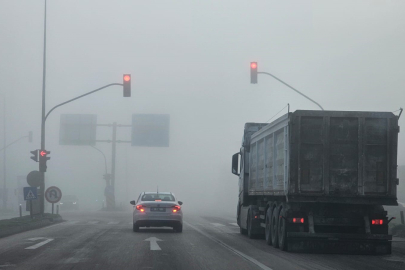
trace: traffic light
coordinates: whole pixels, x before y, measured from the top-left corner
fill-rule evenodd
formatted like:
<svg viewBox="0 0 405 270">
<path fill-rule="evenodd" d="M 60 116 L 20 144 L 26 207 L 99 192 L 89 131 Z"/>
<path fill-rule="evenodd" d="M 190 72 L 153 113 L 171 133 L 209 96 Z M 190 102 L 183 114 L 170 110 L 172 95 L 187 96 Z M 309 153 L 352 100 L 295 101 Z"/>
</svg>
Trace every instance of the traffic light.
<svg viewBox="0 0 405 270">
<path fill-rule="evenodd" d="M 256 84 L 258 82 L 257 77 L 258 72 L 257 71 L 257 62 L 251 62 L 250 65 L 251 81 L 252 84 Z"/>
<path fill-rule="evenodd" d="M 47 168 L 46 162 L 51 158 L 47 155 L 50 154 L 50 151 L 43 150 L 39 150 L 39 171 L 42 172 L 46 172 Z"/>
<path fill-rule="evenodd" d="M 123 96 L 126 97 L 131 97 L 131 75 L 129 74 L 124 74 L 123 77 Z"/>
<path fill-rule="evenodd" d="M 36 162 L 38 162 L 38 154 L 39 150 L 34 150 L 29 152 L 34 155 L 30 157 L 30 158 Z"/>
</svg>

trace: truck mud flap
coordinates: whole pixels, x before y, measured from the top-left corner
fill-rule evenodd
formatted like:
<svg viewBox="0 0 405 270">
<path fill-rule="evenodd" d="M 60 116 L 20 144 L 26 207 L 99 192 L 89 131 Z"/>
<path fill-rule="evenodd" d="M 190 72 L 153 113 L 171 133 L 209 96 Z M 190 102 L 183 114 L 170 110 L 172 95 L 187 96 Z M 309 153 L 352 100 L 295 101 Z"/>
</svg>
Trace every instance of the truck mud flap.
<svg viewBox="0 0 405 270">
<path fill-rule="evenodd" d="M 294 233 L 289 233 L 287 240 L 287 250 L 291 252 L 308 253 L 316 253 L 345 254 L 380 255 L 391 254 L 391 242 L 390 240 L 391 236 L 387 235 L 375 236 L 377 235 L 369 235 L 361 237 L 353 235 L 350 237 L 344 237 L 348 235 L 331 234 L 327 238 L 325 233 L 321 235 L 313 234 L 313 238 L 309 235 L 298 237 L 293 237 Z"/>
</svg>

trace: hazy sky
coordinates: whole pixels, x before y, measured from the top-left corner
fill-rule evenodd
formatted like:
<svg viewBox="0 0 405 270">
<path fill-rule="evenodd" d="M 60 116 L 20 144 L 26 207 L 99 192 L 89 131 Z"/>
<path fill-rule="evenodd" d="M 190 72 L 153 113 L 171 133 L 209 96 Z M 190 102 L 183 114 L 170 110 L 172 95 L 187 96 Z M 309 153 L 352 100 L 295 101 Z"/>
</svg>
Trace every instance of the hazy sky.
<svg viewBox="0 0 405 270">
<path fill-rule="evenodd" d="M 162 1 L 48 0 L 46 107 L 47 111 L 54 105 L 109 83 L 121 83 L 123 72 L 132 74 L 132 98 L 122 98 L 122 87 L 113 87 L 60 108 L 53 112 L 47 120 L 47 149 L 51 151 L 51 159 L 48 163 L 47 185 L 58 185 L 65 194 L 78 194 L 84 202 L 103 198 L 104 161 L 100 153 L 89 147 L 58 146 L 60 113 L 98 114 L 98 123 L 130 124 L 132 113 L 155 113 L 171 115 L 171 148 L 146 148 L 117 145 L 117 201 L 126 202 L 145 190 L 154 190 L 158 184 L 161 190 L 173 191 L 186 204 L 211 206 L 219 202 L 235 211 L 237 199 L 237 177 L 230 173 L 231 155 L 238 152 L 245 122 L 265 122 L 289 103 L 292 111 L 299 109 L 319 109 L 315 105 L 268 76 L 260 75 L 257 85 L 250 85 L 249 62 L 257 60 L 259 70 L 272 73 L 317 101 L 327 110 L 395 111 L 405 106 L 405 2 L 401 0 L 278 1 L 206 0 Z M 15 188 L 15 178 L 37 168 L 37 164 L 29 159 L 29 150 L 39 149 L 42 77 L 43 17 L 44 0 L 0 0 L 0 94 L 6 97 L 7 143 L 25 135 L 31 129 L 34 133 L 34 144 L 23 141 L 7 149 L 7 177 L 10 188 Z M 405 131 L 399 135 L 399 165 L 405 165 Z M 97 147 L 107 155 L 109 171 L 111 160 L 111 144 L 98 143 Z M 99 127 L 97 139 L 109 139 L 112 133 L 109 128 Z M 130 140 L 130 129 L 121 128 L 117 133 L 120 140 Z M 0 96 L 0 116 L 3 117 L 3 102 Z M 0 144 L 4 141 L 1 119 Z M 400 120 L 400 125 L 404 124 L 405 114 Z"/>
</svg>

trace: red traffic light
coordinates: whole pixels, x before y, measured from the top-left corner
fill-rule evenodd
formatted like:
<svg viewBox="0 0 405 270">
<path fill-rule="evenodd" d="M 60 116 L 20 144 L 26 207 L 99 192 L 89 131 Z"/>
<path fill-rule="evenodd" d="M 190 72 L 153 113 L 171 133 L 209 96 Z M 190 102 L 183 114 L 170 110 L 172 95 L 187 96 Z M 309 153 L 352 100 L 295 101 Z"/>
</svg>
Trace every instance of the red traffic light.
<svg viewBox="0 0 405 270">
<path fill-rule="evenodd" d="M 256 84 L 257 82 L 257 77 L 258 73 L 257 68 L 257 62 L 251 62 L 250 65 L 251 81 L 252 84 Z"/>
<path fill-rule="evenodd" d="M 41 152 L 40 150 L 40 154 L 42 157 L 46 156 L 47 152 L 43 150 Z"/>
<path fill-rule="evenodd" d="M 124 75 L 123 79 L 125 82 L 129 82 L 131 79 L 130 75 Z"/>
<path fill-rule="evenodd" d="M 130 97 L 131 95 L 131 75 L 129 74 L 124 74 L 123 77 L 123 96 L 126 97 Z"/>
</svg>

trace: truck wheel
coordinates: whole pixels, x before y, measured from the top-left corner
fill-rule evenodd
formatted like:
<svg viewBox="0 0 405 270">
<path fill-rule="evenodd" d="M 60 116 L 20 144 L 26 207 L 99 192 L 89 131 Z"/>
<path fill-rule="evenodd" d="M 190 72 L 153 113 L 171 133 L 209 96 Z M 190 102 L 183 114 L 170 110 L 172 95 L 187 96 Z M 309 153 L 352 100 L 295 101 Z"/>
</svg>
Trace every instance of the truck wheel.
<svg viewBox="0 0 405 270">
<path fill-rule="evenodd" d="M 271 238 L 273 247 L 277 248 L 279 247 L 278 234 L 278 228 L 279 214 L 278 216 L 279 211 L 279 207 L 275 207 L 272 214 L 271 227 Z"/>
<path fill-rule="evenodd" d="M 252 216 L 250 211 L 249 211 L 247 219 L 247 231 L 248 237 L 251 239 L 253 239 L 257 236 L 253 233 L 252 224 Z"/>
<path fill-rule="evenodd" d="M 240 207 L 242 206 L 239 206 L 238 210 L 239 208 L 237 219 L 237 224 L 239 225 L 240 229 L 240 234 L 245 235 L 247 234 L 247 230 L 242 228 L 242 223 L 240 219 Z"/>
<path fill-rule="evenodd" d="M 278 232 L 278 238 L 279 248 L 284 251 L 288 250 L 287 249 L 287 223 L 285 217 L 285 209 L 282 205 L 279 213 Z"/>
<path fill-rule="evenodd" d="M 272 245 L 271 230 L 271 219 L 272 215 L 271 211 L 271 207 L 270 206 L 267 210 L 266 214 L 265 225 L 266 225 L 265 230 L 265 238 L 266 242 L 268 245 Z"/>
</svg>

